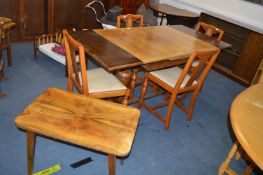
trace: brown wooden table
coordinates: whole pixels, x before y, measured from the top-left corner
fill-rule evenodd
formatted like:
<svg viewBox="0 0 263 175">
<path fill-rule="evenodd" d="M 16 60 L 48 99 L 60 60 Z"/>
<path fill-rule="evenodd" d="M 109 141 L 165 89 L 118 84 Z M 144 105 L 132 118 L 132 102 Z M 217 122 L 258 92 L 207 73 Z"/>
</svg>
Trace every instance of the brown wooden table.
<svg viewBox="0 0 263 175">
<path fill-rule="evenodd" d="M 77 94 L 70 93 L 66 91 L 54 88 L 49 88 L 33 101 L 21 114 L 16 117 L 15 122 L 18 127 L 27 131 L 27 146 L 28 168 L 28 175 L 32 175 L 33 167 L 35 140 L 35 134 L 39 134 L 88 148 L 103 152 L 108 154 L 109 166 L 109 175 L 115 175 L 115 160 L 116 156 L 126 156 L 130 151 L 134 138 L 140 115 L 140 111 L 137 109 L 119 104 L 93 98 Z"/>
<path fill-rule="evenodd" d="M 218 49 L 217 47 L 209 43 L 203 41 L 182 31 L 166 26 L 155 26 L 153 27 L 140 27 L 128 29 L 127 28 L 111 29 L 106 30 L 102 29 L 94 30 L 96 32 L 88 31 L 81 31 L 73 32 L 72 36 L 84 45 L 86 53 L 90 55 L 102 66 L 109 71 L 113 71 L 128 68 L 133 68 L 133 73 L 131 83 L 131 90 L 133 90 L 135 86 L 136 76 L 137 71 L 136 66 L 143 66 L 145 70 L 150 71 L 173 66 L 185 63 L 189 55 L 194 51 L 205 51 Z"/>
<path fill-rule="evenodd" d="M 163 19 L 165 17 L 167 18 L 168 16 L 167 23 L 167 24 L 171 25 L 171 23 L 169 23 L 169 18 L 178 17 L 176 25 L 177 24 L 182 24 L 187 23 L 187 19 L 188 21 L 192 19 L 193 19 L 197 21 L 200 15 L 184 9 L 180 9 L 173 6 L 167 4 L 157 3 L 152 3 L 148 6 L 156 12 L 159 13 L 161 13 L 161 18 L 160 25 L 162 25 Z M 192 25 L 188 27 L 191 27 L 192 29 Z M 186 21 L 183 21 L 184 20 Z"/>
<path fill-rule="evenodd" d="M 172 61 L 181 60 L 187 58 L 192 52 L 197 51 L 206 51 L 217 50 L 218 48 L 211 44 L 203 41 L 190 35 L 183 32 L 167 26 L 154 26 L 150 27 L 123 28 L 121 28 L 107 30 L 101 29 L 93 30 L 98 34 L 109 41 L 125 51 L 129 53 L 141 61 L 143 65 L 149 65 L 153 63 L 165 61 Z"/>
</svg>

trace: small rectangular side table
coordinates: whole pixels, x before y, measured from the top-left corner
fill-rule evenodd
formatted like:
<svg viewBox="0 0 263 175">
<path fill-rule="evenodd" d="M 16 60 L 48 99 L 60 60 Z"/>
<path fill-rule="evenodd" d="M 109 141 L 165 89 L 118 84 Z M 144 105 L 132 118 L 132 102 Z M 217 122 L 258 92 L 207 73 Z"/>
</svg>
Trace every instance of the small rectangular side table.
<svg viewBox="0 0 263 175">
<path fill-rule="evenodd" d="M 134 108 L 106 101 L 68 92 L 57 88 L 48 88 L 27 107 L 24 110 L 21 114 L 16 117 L 15 122 L 19 128 L 26 130 L 27 134 L 27 148 L 28 170 L 28 175 L 32 175 L 33 171 L 35 140 L 35 134 L 39 134 L 88 148 L 103 152 L 108 154 L 109 172 L 110 175 L 115 175 L 115 162 L 116 156 L 126 156 L 130 151 L 134 138 L 140 115 L 140 111 Z"/>
</svg>

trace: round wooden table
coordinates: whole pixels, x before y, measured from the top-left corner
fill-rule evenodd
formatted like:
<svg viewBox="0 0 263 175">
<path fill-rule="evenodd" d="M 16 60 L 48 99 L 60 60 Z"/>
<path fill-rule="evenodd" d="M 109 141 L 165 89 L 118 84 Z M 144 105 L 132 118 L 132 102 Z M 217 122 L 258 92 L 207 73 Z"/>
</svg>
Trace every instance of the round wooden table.
<svg viewBox="0 0 263 175">
<path fill-rule="evenodd" d="M 263 170 L 263 83 L 261 83 L 250 87 L 241 93 L 234 101 L 231 107 L 230 116 L 231 118 L 231 122 L 233 129 L 238 141 L 242 147 L 254 162 L 257 166 Z"/>
<path fill-rule="evenodd" d="M 163 19 L 165 16 L 167 19 L 167 25 L 185 25 L 191 28 L 193 28 L 193 24 L 194 26 L 198 21 L 200 14 L 197 14 L 193 12 L 184 9 L 180 9 L 173 6 L 166 4 L 156 3 L 152 3 L 148 6 L 155 12 L 161 13 L 161 18 L 160 25 L 162 25 Z"/>
<path fill-rule="evenodd" d="M 235 135 L 237 139 L 237 141 L 233 146 L 228 155 L 226 159 L 222 164 L 219 169 L 219 173 L 220 175 L 225 173 L 232 174 L 233 170 L 229 166 L 231 160 L 238 151 L 239 144 L 242 149 L 246 152 L 249 157 L 253 162 L 245 171 L 247 172 L 243 174 L 248 174 L 252 171 L 255 163 L 263 171 L 263 83 L 259 83 L 246 89 L 236 97 L 232 104 L 230 112 L 230 118 L 232 127 Z"/>
</svg>

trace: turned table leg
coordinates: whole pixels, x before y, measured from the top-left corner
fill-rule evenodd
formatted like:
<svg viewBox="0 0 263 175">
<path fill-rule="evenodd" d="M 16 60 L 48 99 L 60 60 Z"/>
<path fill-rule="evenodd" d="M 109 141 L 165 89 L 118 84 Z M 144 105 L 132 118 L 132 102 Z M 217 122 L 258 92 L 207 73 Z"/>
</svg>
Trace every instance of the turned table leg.
<svg viewBox="0 0 263 175">
<path fill-rule="evenodd" d="M 111 154 L 108 154 L 108 158 L 109 170 L 109 175 L 115 175 L 115 162 L 116 156 Z"/>
<path fill-rule="evenodd" d="M 33 171 L 34 158 L 35 142 L 35 133 L 28 131 L 27 132 L 27 157 L 28 171 L 28 175 L 32 175 Z"/>
</svg>

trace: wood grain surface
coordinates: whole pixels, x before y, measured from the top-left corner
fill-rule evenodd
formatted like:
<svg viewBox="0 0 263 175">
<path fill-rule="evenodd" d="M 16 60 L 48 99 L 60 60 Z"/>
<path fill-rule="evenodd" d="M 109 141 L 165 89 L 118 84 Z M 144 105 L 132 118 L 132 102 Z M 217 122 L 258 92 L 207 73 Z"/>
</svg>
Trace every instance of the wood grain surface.
<svg viewBox="0 0 263 175">
<path fill-rule="evenodd" d="M 263 83 L 261 83 L 250 87 L 237 96 L 232 105 L 230 113 L 231 118 L 231 122 L 233 129 L 238 141 L 246 152 L 255 163 L 263 170 Z"/>
<path fill-rule="evenodd" d="M 54 88 L 49 88 L 28 106 L 15 120 L 17 126 L 28 131 L 43 135 L 64 141 L 99 151 L 119 156 L 124 156 L 128 154 L 131 148 L 135 134 L 140 114 L 139 110 L 134 108 L 106 101 L 67 92 L 66 91 Z"/>
<path fill-rule="evenodd" d="M 75 39 L 83 45 L 86 53 L 88 54 L 95 60 L 104 68 L 109 71 L 113 71 L 132 67 L 137 66 L 142 64 L 142 62 L 133 56 L 117 46 L 94 32 L 87 30 L 83 31 L 78 31 L 70 33 L 74 39 Z"/>
<path fill-rule="evenodd" d="M 145 64 L 165 60 L 172 60 L 185 58 L 189 56 L 192 52 L 197 51 L 206 51 L 217 50 L 217 48 L 211 44 L 202 41 L 189 35 L 177 30 L 167 26 L 154 26 L 150 27 L 145 27 L 127 28 L 113 29 L 107 30 L 101 29 L 93 30 L 97 33 L 129 53 L 134 56 L 140 60 Z"/>
</svg>

